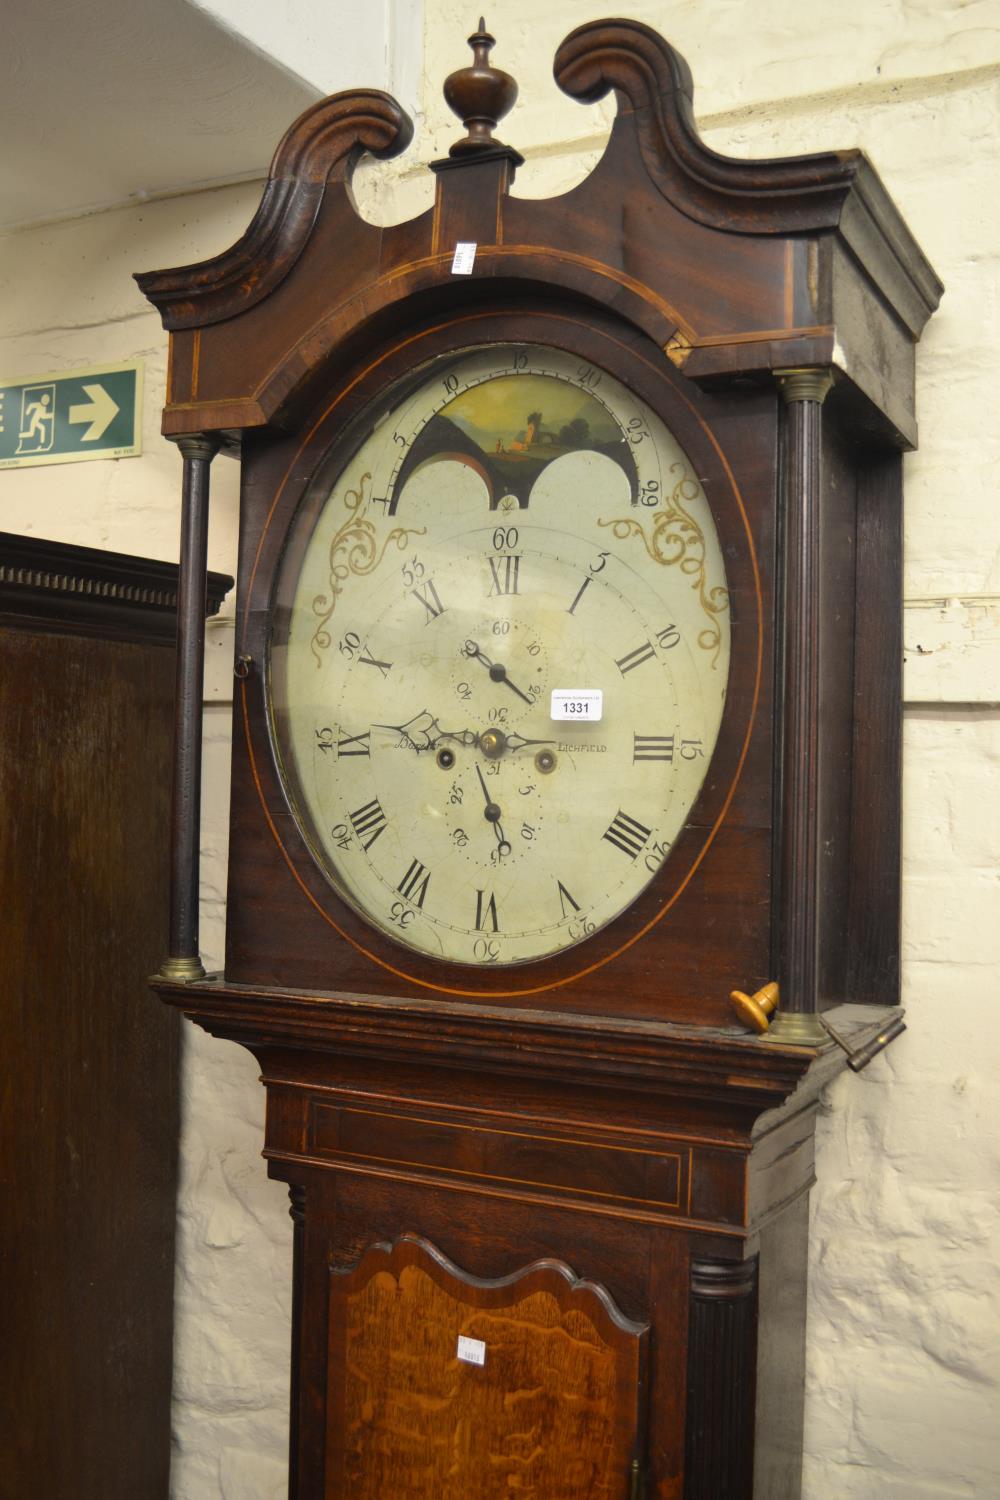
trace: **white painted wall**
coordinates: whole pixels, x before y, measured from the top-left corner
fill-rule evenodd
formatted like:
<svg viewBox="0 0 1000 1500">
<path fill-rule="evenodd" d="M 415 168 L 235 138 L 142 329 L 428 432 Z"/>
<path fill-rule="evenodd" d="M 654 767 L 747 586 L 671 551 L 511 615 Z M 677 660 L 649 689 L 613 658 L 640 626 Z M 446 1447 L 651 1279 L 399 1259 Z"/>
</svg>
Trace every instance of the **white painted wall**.
<svg viewBox="0 0 1000 1500">
<path fill-rule="evenodd" d="M 303 5 L 300 0 L 186 0 L 189 5 L 208 14 L 226 30 L 323 93 L 366 87 L 390 90 L 411 115 L 419 106 L 422 80 L 423 0 L 337 0 L 333 3 Z"/>
<path fill-rule="evenodd" d="M 45 0 L 44 4 L 5 5 L 0 53 L 0 230 L 57 217 L 74 217 L 127 200 L 236 179 L 265 169 L 277 139 L 289 121 L 319 96 L 319 91 L 247 46 L 186 0 Z"/>
<path fill-rule="evenodd" d="M 1000 381 L 1000 210 L 994 154 L 1000 126 L 1000 7 L 995 0 L 843 0 L 838 8 L 793 0 L 632 0 L 630 13 L 659 27 L 689 59 L 697 82 L 696 109 L 709 144 L 738 156 L 864 145 L 948 288 L 918 352 L 921 451 L 907 460 L 905 812 L 905 991 L 910 1031 L 863 1075 L 836 1084 L 820 1121 L 819 1186 L 814 1197 L 806 1500 L 984 1500 L 1000 1494 L 999 1140 L 994 1081 L 1000 1073 L 1000 880 L 1000 530 L 994 480 L 1000 461 L 994 394 Z M 250 1055 L 187 1026 L 179 1231 L 174 1500 L 277 1500 L 284 1496 L 290 1237 L 284 1190 L 268 1182 L 259 1156 L 264 1099 Z M 167 341 L 129 273 L 206 257 L 234 241 L 251 215 L 259 190 L 242 185 L 0 236 L 0 378 L 143 356 L 148 364 L 143 458 L 0 473 L 0 528 L 175 559 L 179 459 L 157 436 Z M 529 156 L 516 191 L 544 195 L 579 178 L 601 150 L 609 108 L 581 109 L 555 93 L 550 58 L 565 32 L 601 12 L 572 0 L 508 0 L 488 20 L 499 39 L 495 60 L 518 76 L 523 97 L 500 133 Z M 456 131 L 439 99 L 440 78 L 467 58 L 464 39 L 477 18 L 454 0 L 426 0 L 426 126 L 407 160 L 366 169 L 358 191 L 366 213 L 395 220 L 429 202 L 430 186 L 417 164 L 443 153 Z M 210 629 L 205 779 L 203 950 L 209 965 L 222 962 L 231 644 L 225 618 Z M 233 571 L 237 493 L 235 464 L 214 464 L 211 566 Z M 314 4 L 277 12 L 290 33 L 336 8 Z"/>
</svg>

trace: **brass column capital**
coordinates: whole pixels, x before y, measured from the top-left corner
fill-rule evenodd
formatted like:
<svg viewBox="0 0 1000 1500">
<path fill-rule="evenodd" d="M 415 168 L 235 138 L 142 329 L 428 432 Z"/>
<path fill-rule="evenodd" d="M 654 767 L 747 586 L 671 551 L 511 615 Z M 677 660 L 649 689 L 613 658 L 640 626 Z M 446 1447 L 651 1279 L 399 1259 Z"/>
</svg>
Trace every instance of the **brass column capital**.
<svg viewBox="0 0 1000 1500">
<path fill-rule="evenodd" d="M 831 370 L 827 367 L 802 367 L 776 370 L 773 372 L 784 400 L 788 404 L 798 402 L 813 401 L 821 404 L 832 387 L 833 379 Z"/>
</svg>

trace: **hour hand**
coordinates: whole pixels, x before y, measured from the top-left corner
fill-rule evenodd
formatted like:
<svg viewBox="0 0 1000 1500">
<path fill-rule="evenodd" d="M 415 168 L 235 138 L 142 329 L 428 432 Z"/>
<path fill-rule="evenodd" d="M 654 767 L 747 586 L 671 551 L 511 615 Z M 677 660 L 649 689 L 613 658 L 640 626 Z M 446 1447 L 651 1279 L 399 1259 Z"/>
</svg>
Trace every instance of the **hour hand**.
<svg viewBox="0 0 1000 1500">
<path fill-rule="evenodd" d="M 402 724 L 373 723 L 372 727 L 385 729 L 399 734 L 404 743 L 408 743 L 417 752 L 433 749 L 441 735 L 440 727 L 437 720 L 426 710 L 422 710 Z"/>
<path fill-rule="evenodd" d="M 372 728 L 382 728 L 398 733 L 417 753 L 434 749 L 442 739 L 449 739 L 467 746 L 474 746 L 478 741 L 478 736 L 473 730 L 451 731 L 442 730 L 436 717 L 432 716 L 428 710 L 423 710 L 402 724 L 373 723 Z"/>
</svg>

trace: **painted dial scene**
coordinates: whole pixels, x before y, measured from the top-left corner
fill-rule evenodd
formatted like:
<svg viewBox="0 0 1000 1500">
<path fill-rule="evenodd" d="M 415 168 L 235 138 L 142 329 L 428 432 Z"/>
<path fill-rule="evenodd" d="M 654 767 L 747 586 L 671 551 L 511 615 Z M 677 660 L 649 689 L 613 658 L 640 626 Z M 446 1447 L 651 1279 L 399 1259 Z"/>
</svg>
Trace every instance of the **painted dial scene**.
<svg viewBox="0 0 1000 1500">
<path fill-rule="evenodd" d="M 269 673 L 273 734 L 292 809 L 314 858 L 335 889 L 374 926 L 407 947 L 453 964 L 502 965 L 538 960 L 580 942 L 618 916 L 656 876 L 698 796 L 719 730 L 729 663 L 728 597 L 719 540 L 694 468 L 660 418 L 608 373 L 565 352 L 538 345 L 492 345 L 435 360 L 380 410 L 348 460 L 312 488 L 293 527 L 275 595 Z"/>
</svg>

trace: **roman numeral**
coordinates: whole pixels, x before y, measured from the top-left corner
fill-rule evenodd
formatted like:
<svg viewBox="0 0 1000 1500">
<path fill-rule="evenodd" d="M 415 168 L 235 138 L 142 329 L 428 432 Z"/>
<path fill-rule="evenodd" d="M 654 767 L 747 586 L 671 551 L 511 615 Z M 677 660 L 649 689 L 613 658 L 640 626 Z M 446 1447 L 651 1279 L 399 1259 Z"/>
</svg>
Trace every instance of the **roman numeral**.
<svg viewBox="0 0 1000 1500">
<path fill-rule="evenodd" d="M 633 733 L 634 745 L 633 762 L 661 760 L 673 762 L 675 741 L 674 736 L 644 736 Z"/>
<path fill-rule="evenodd" d="M 518 594 L 519 566 L 522 557 L 518 554 L 497 557 L 489 556 L 488 560 L 492 576 L 492 583 L 488 597 Z"/>
<path fill-rule="evenodd" d="M 364 647 L 358 657 L 358 662 L 361 664 L 369 665 L 378 669 L 383 678 L 387 677 L 393 663 L 382 661 L 367 654 L 368 648 Z"/>
<path fill-rule="evenodd" d="M 423 606 L 427 613 L 427 617 L 424 621 L 425 625 L 443 613 L 446 608 L 441 602 L 432 579 L 428 579 L 425 583 L 418 585 L 410 591 L 412 597 L 416 598 Z"/>
<path fill-rule="evenodd" d="M 476 915 L 476 930 L 485 930 L 488 917 L 493 933 L 499 931 L 499 926 L 495 894 L 490 894 L 488 902 L 485 898 L 487 893 L 482 890 L 477 890 Z"/>
<path fill-rule="evenodd" d="M 633 859 L 637 857 L 651 833 L 650 829 L 619 809 L 609 828 L 602 837 Z"/>
<path fill-rule="evenodd" d="M 558 890 L 561 904 L 563 919 L 569 915 L 569 911 L 578 912 L 581 908 L 561 881 L 557 881 Z"/>
<path fill-rule="evenodd" d="M 655 653 L 652 645 L 648 640 L 615 663 L 623 676 L 627 673 L 650 659 L 655 659 Z"/>
<path fill-rule="evenodd" d="M 366 853 L 387 826 L 386 816 L 376 798 L 349 814 L 350 822 Z"/>
<path fill-rule="evenodd" d="M 592 577 L 586 576 L 568 610 L 571 615 L 575 612 L 576 608 L 588 586 L 592 581 Z"/>
<path fill-rule="evenodd" d="M 359 735 L 349 735 L 345 738 L 338 741 L 338 757 L 357 756 L 370 756 L 370 730 Z"/>
<path fill-rule="evenodd" d="M 396 889 L 402 896 L 413 904 L 422 909 L 427 891 L 430 875 L 426 868 L 418 859 L 414 858 Z"/>
</svg>

